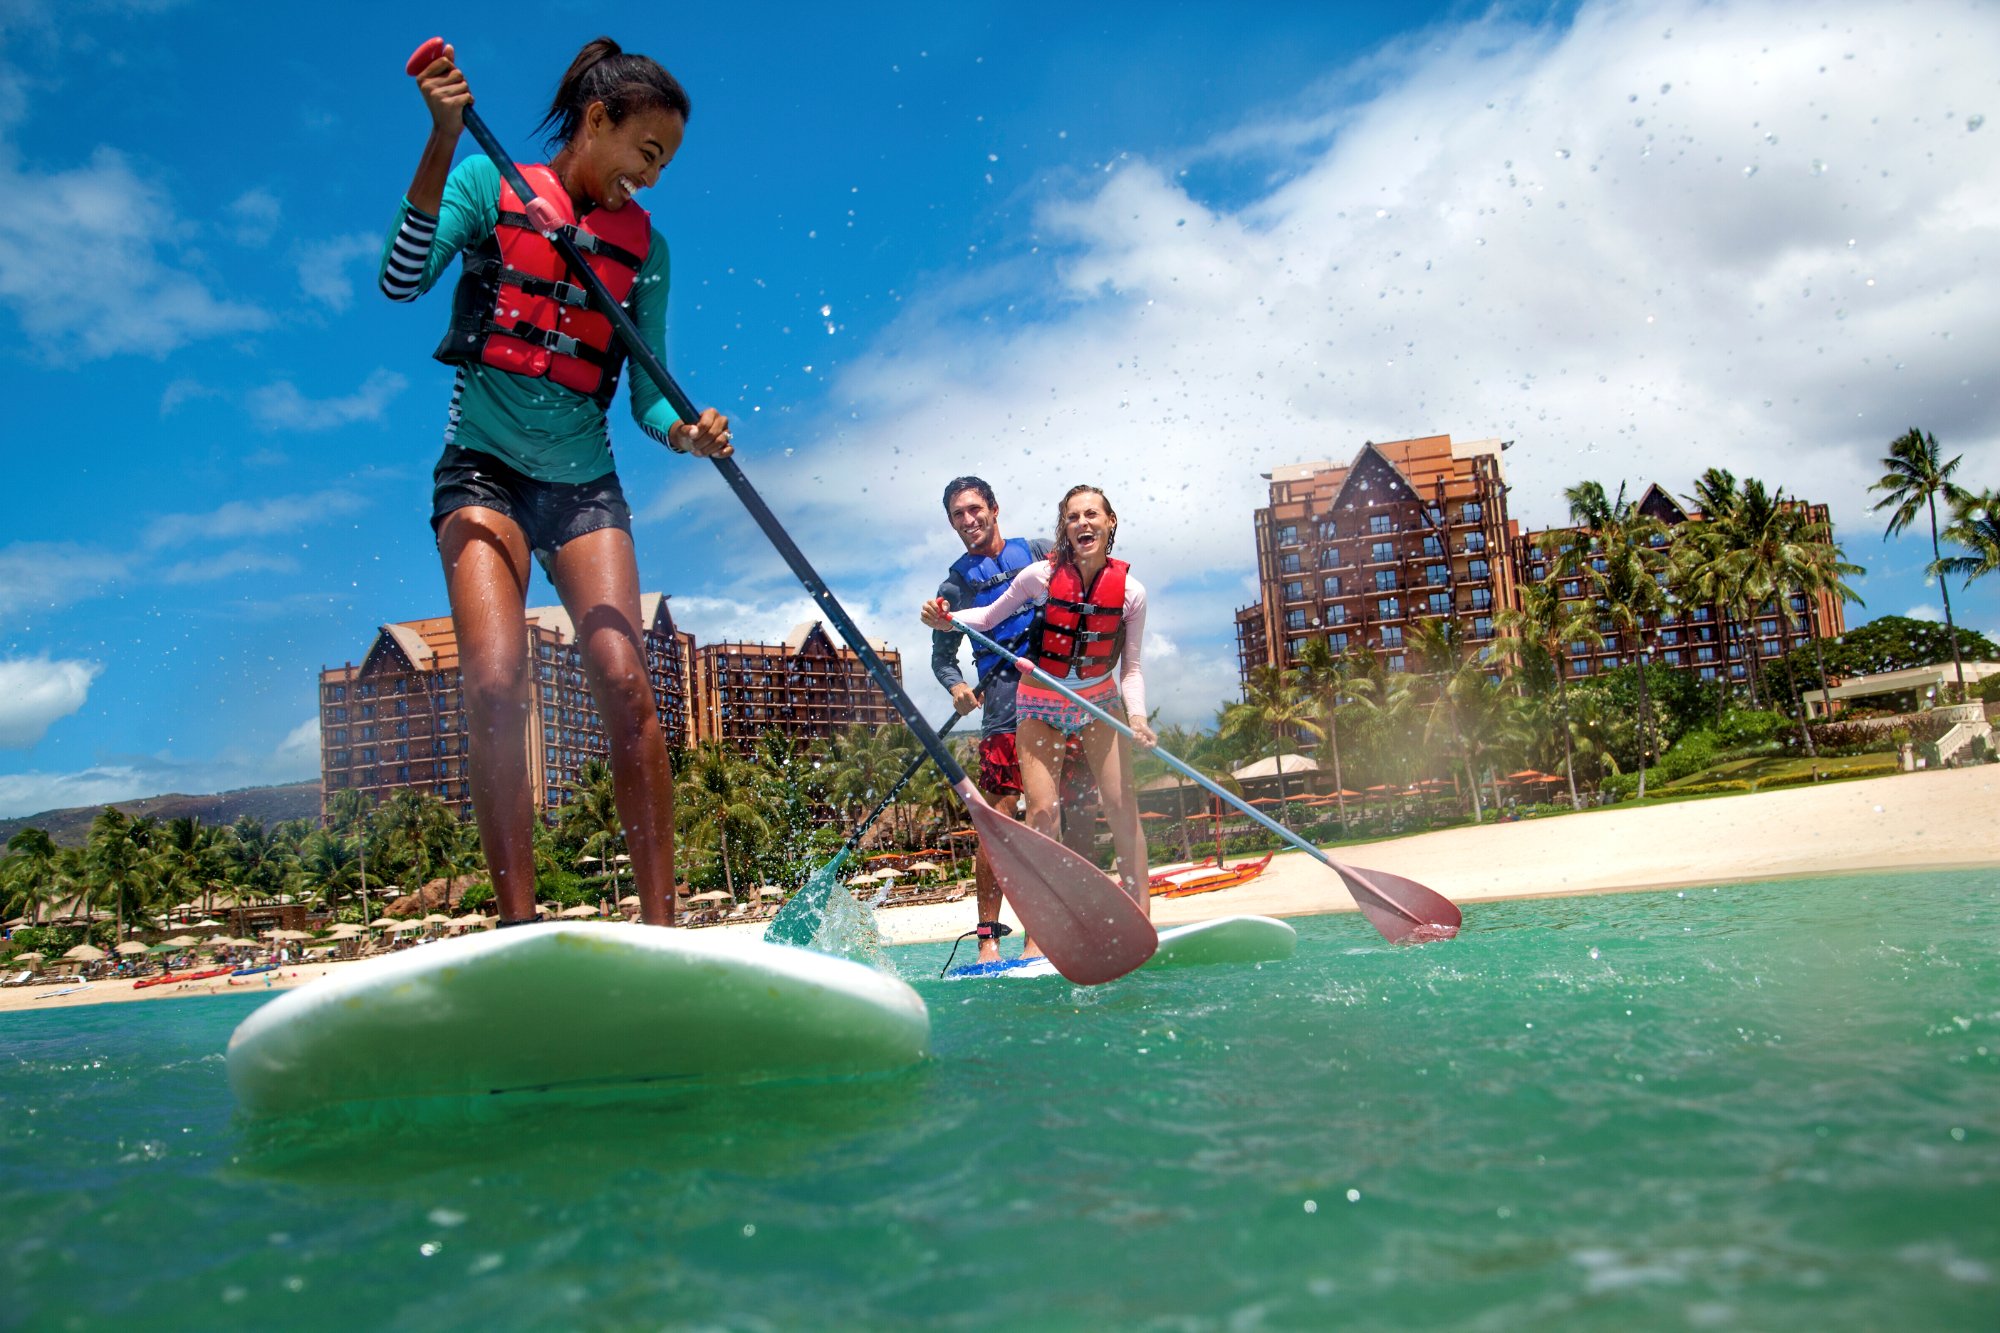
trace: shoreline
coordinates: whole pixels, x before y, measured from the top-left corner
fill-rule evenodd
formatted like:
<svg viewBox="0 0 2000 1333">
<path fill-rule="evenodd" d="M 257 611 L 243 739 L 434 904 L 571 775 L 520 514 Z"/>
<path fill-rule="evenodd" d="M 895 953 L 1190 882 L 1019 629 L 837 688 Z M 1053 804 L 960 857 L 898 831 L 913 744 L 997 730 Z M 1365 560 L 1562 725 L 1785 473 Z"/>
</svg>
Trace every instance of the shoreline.
<svg viewBox="0 0 2000 1333">
<path fill-rule="evenodd" d="M 1504 900 L 1632 892 L 1885 871 L 2000 869 L 2000 765 L 1983 765 L 1653 806 L 1616 806 L 1518 823 L 1467 826 L 1340 848 L 1334 858 L 1425 882 L 1461 905 Z M 1334 874 L 1307 856 L 1289 850 L 1274 857 L 1263 875 L 1245 885 L 1191 897 L 1153 900 L 1153 919 L 1163 927 L 1228 915 L 1306 916 L 1356 910 Z M 137 990 L 129 979 L 94 982 L 85 990 L 57 996 L 49 986 L 0 990 L 0 1014 L 94 1004 L 235 993 L 264 986 L 230 986 L 220 979 Z M 886 944 L 946 942 L 971 929 L 976 910 L 969 897 L 958 902 L 888 910 L 876 915 Z M 348 962 L 298 964 L 272 975 L 271 990 L 294 988 Z M 765 921 L 709 928 L 761 936 Z M 1001 917 L 1019 926 L 1010 909 Z"/>
</svg>

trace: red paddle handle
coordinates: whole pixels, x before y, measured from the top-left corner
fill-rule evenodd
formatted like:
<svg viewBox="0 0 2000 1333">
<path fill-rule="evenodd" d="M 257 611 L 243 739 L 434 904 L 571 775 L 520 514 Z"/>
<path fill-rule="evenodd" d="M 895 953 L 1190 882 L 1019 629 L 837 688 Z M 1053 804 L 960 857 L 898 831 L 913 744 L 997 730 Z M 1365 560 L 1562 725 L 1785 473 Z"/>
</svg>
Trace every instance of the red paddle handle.
<svg viewBox="0 0 2000 1333">
<path fill-rule="evenodd" d="M 413 77 L 417 76 L 443 53 L 445 42 L 441 36 L 435 36 L 421 44 L 413 53 L 406 64 L 406 74 Z"/>
<path fill-rule="evenodd" d="M 556 207 L 538 196 L 517 176 L 509 179 L 509 184 L 525 199 L 524 209 L 534 227 L 545 233 L 553 232 L 564 225 L 564 220 Z M 406 61 L 406 73 L 413 77 L 419 75 L 444 53 L 447 45 L 440 35 L 423 42 Z M 489 138 L 475 112 L 468 107 L 465 112 L 465 124 L 482 143 L 482 147 L 488 147 L 485 141 Z M 496 152 L 496 145 L 487 149 L 497 165 L 505 162 L 504 155 Z"/>
</svg>

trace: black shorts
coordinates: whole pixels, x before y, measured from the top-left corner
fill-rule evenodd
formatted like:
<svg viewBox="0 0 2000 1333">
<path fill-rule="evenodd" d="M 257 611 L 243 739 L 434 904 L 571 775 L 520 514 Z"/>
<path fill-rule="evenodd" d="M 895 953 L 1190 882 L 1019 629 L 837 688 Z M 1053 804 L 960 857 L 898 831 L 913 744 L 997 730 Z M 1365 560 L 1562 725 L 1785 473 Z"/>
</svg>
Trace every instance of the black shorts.
<svg viewBox="0 0 2000 1333">
<path fill-rule="evenodd" d="M 435 535 L 447 515 L 460 508 L 481 507 L 505 514 L 519 524 L 533 552 L 552 579 L 555 552 L 567 542 L 592 531 L 612 526 L 631 534 L 631 515 L 615 471 L 581 484 L 539 481 L 518 471 L 494 455 L 447 445 L 434 471 L 432 527 Z"/>
</svg>

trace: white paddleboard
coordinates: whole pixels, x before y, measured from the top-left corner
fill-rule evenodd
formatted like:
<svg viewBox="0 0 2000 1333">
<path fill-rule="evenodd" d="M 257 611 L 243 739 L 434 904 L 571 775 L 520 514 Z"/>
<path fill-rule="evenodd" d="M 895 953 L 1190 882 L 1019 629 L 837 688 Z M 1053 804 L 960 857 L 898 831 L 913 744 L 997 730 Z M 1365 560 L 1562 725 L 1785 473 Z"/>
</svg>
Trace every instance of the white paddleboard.
<svg viewBox="0 0 2000 1333">
<path fill-rule="evenodd" d="M 1255 963 L 1282 960 L 1295 953 L 1297 936 L 1294 928 L 1284 921 L 1261 915 L 1232 915 L 1159 931 L 1159 948 L 1141 971 L 1164 967 Z M 965 973 L 965 979 L 984 977 L 1032 978 L 1059 975 L 1048 962 L 1039 959 L 988 972 Z"/>
<path fill-rule="evenodd" d="M 923 1000 L 906 983 L 853 962 L 742 936 L 619 923 L 560 923 L 505 929 L 435 943 L 341 967 L 262 1006 L 237 1028 L 228 1046 L 228 1075 L 239 1104 L 252 1115 L 290 1114 L 340 1102 L 430 1096 L 477 1096 L 708 1078 L 759 1078 L 880 1071 L 913 1064 L 927 1053 L 930 1021 Z"/>
</svg>

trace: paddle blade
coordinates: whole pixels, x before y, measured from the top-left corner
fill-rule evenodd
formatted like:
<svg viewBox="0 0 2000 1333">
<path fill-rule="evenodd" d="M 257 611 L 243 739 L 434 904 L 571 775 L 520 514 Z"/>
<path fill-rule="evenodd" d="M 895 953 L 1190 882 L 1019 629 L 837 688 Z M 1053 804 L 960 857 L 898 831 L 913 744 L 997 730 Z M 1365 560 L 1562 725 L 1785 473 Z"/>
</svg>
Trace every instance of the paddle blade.
<svg viewBox="0 0 2000 1333">
<path fill-rule="evenodd" d="M 1361 912 L 1389 942 L 1413 944 L 1451 939 L 1457 934 L 1463 919 L 1459 908 L 1443 896 L 1416 881 L 1377 870 L 1365 870 L 1329 861 L 1347 886 Z"/>
<path fill-rule="evenodd" d="M 785 901 L 768 926 L 764 936 L 766 942 L 801 948 L 811 948 L 825 918 L 827 904 L 832 893 L 839 885 L 839 874 L 849 851 L 844 845 L 829 861 L 814 871 L 805 884 Z"/>
<path fill-rule="evenodd" d="M 999 885 L 1026 931 L 1064 978 L 1083 986 L 1108 982 L 1139 967 L 1157 950 L 1158 936 L 1143 908 L 1104 872 L 1066 847 L 989 806 L 967 783 L 960 789 Z"/>
</svg>

